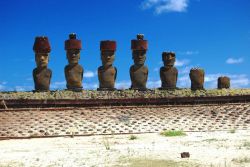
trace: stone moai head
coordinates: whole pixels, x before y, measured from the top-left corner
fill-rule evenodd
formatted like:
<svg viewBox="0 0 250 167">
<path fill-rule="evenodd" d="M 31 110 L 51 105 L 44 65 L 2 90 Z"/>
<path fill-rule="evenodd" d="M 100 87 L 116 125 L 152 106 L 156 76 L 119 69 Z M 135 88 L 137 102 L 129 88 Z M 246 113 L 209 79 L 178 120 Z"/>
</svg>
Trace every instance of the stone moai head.
<svg viewBox="0 0 250 167">
<path fill-rule="evenodd" d="M 173 52 L 163 52 L 162 55 L 162 60 L 164 64 L 165 67 L 173 67 L 175 63 L 176 59 L 175 53 Z"/>
<path fill-rule="evenodd" d="M 199 90 L 204 89 L 204 79 L 205 73 L 203 69 L 199 68 L 192 68 L 190 71 L 189 75 L 191 80 L 191 90 Z"/>
<path fill-rule="evenodd" d="M 38 36 L 40 37 L 36 37 L 35 40 L 33 47 L 33 49 L 35 53 L 35 59 L 37 67 L 38 68 L 46 68 L 48 64 L 49 60 L 49 54 L 51 50 L 51 49 L 48 38 L 44 36 Z"/>
<path fill-rule="evenodd" d="M 115 59 L 116 43 L 116 41 L 113 41 L 108 40 L 104 41 L 101 41 L 100 43 L 101 57 L 102 65 L 105 67 L 112 66 L 113 63 Z"/>
<path fill-rule="evenodd" d="M 74 65 L 78 64 L 80 57 L 80 50 L 82 49 L 82 45 L 81 40 L 76 39 L 76 34 L 74 33 L 70 34 L 69 35 L 69 39 L 65 41 L 65 49 L 67 53 L 65 54 L 67 54 L 67 58 L 69 63 L 69 65 Z"/>
<path fill-rule="evenodd" d="M 226 89 L 230 88 L 230 78 L 226 76 L 222 76 L 218 78 L 218 89 L 222 89 L 225 88 Z"/>
<path fill-rule="evenodd" d="M 146 52 L 148 48 L 148 41 L 146 40 L 144 40 L 144 35 L 142 34 L 138 34 L 136 40 L 131 40 L 132 57 L 134 61 L 135 66 L 136 65 L 140 65 L 138 66 L 144 65 L 146 58 Z"/>
</svg>

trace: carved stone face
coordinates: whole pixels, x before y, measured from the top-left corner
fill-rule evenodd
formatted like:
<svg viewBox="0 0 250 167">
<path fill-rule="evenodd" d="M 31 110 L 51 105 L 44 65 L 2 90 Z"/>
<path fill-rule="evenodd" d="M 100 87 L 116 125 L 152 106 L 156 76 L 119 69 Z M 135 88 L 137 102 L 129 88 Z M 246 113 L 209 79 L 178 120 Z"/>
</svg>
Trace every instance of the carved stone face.
<svg viewBox="0 0 250 167">
<path fill-rule="evenodd" d="M 113 51 L 101 51 L 101 55 L 102 65 L 105 66 L 109 66 L 113 64 L 115 57 L 115 52 Z"/>
<path fill-rule="evenodd" d="M 137 65 L 144 65 L 146 58 L 146 51 L 144 50 L 135 50 L 137 51 L 133 51 L 132 56 L 133 56 L 134 64 Z"/>
<path fill-rule="evenodd" d="M 70 65 L 73 65 L 78 64 L 80 57 L 80 50 L 74 49 L 70 50 L 67 50 L 67 58 Z"/>
<path fill-rule="evenodd" d="M 42 68 L 43 67 L 47 67 L 49 59 L 49 53 L 36 53 L 35 55 L 35 59 L 37 66 L 38 67 Z"/>
<path fill-rule="evenodd" d="M 164 65 L 165 66 L 169 66 L 173 67 L 176 60 L 175 56 L 172 54 L 166 54 L 168 55 L 164 55 L 162 58 Z"/>
</svg>

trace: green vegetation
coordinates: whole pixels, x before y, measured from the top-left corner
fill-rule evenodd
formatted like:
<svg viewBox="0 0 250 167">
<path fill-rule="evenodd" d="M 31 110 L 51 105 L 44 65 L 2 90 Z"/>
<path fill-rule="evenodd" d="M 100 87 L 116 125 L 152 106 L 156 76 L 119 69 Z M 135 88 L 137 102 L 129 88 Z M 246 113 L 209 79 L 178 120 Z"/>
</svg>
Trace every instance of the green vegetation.
<svg viewBox="0 0 250 167">
<path fill-rule="evenodd" d="M 246 148 L 250 149 L 250 141 L 246 141 L 243 143 L 243 147 L 248 147 Z"/>
<path fill-rule="evenodd" d="M 185 136 L 187 134 L 185 132 L 181 131 L 169 130 L 171 131 L 164 131 L 160 133 L 162 135 L 168 137 L 182 136 Z"/>
<path fill-rule="evenodd" d="M 129 140 L 134 140 L 138 139 L 138 137 L 134 135 L 130 135 Z"/>
<path fill-rule="evenodd" d="M 126 162 L 127 165 L 127 163 L 129 164 L 128 167 L 201 167 L 201 165 L 189 162 L 178 162 L 170 160 L 160 160 L 152 159 L 140 158 L 142 159 L 136 158 L 138 159 L 131 159 Z M 117 167 L 117 165 L 115 166 Z M 124 162 L 123 163 L 124 165 Z"/>
<path fill-rule="evenodd" d="M 204 142 L 208 142 L 209 143 L 218 141 L 218 139 L 212 138 L 203 140 Z"/>
<path fill-rule="evenodd" d="M 108 137 L 104 137 L 102 142 L 106 150 L 110 150 L 110 143 Z"/>
<path fill-rule="evenodd" d="M 228 132 L 231 133 L 235 133 L 237 131 L 234 129 L 232 129 Z"/>
<path fill-rule="evenodd" d="M 45 92 L 14 92 L 16 91 L 10 92 L 0 92 L 0 99 L 6 100 L 7 99 L 92 99 L 90 98 L 99 99 L 112 99 L 135 98 L 153 98 L 176 97 L 191 97 L 214 96 L 223 96 L 246 95 L 250 95 L 250 89 L 223 89 L 217 90 L 219 89 L 203 90 L 191 91 L 191 89 L 185 89 L 167 90 L 163 90 L 154 89 L 143 92 L 142 92 L 135 90 L 110 91 L 83 90 L 82 92 L 74 92 L 65 90 Z"/>
<path fill-rule="evenodd" d="M 239 157 L 241 158 L 236 158 L 232 159 L 232 162 L 239 163 L 250 163 L 250 157 Z"/>
</svg>

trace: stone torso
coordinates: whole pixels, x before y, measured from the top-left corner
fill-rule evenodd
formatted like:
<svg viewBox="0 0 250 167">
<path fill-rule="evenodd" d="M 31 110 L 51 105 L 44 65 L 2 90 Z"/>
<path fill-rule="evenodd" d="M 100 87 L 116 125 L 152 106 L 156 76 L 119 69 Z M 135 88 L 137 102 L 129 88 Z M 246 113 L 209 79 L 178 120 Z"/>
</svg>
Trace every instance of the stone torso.
<svg viewBox="0 0 250 167">
<path fill-rule="evenodd" d="M 117 72 L 117 71 L 116 67 L 111 66 L 107 68 L 104 68 L 104 66 L 100 66 L 98 69 L 98 74 L 99 84 L 99 88 L 108 88 L 112 89 L 114 88 Z"/>
<path fill-rule="evenodd" d="M 146 89 L 146 84 L 148 76 L 148 70 L 147 66 L 138 66 L 132 65 L 130 68 L 130 76 L 132 84 L 131 87 L 133 89 Z"/>
<path fill-rule="evenodd" d="M 178 74 L 178 70 L 174 67 L 167 68 L 165 67 L 161 67 L 160 72 L 160 76 L 162 84 L 162 88 L 165 89 L 163 88 L 168 89 L 175 89 L 176 87 L 177 80 Z"/>
<path fill-rule="evenodd" d="M 33 71 L 33 77 L 35 85 L 35 90 L 40 91 L 47 91 L 49 90 L 50 82 L 52 74 L 52 71 L 50 69 L 46 68 L 41 69 L 35 68 Z"/>
<path fill-rule="evenodd" d="M 84 71 L 81 65 L 77 64 L 78 65 L 71 66 L 69 65 L 65 66 L 64 73 L 65 71 L 65 76 L 67 83 L 67 89 L 80 89 L 82 88 L 82 84 L 83 74 Z"/>
</svg>

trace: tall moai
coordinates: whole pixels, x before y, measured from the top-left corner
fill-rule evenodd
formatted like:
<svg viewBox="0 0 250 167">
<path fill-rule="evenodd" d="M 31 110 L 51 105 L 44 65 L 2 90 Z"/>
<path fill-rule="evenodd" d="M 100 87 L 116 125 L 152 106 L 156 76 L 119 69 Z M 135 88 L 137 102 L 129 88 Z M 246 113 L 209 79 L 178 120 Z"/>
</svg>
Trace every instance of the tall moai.
<svg viewBox="0 0 250 167">
<path fill-rule="evenodd" d="M 101 41 L 100 44 L 101 56 L 102 66 L 99 67 L 98 70 L 99 88 L 96 90 L 104 90 L 111 91 L 115 90 L 115 82 L 117 74 L 117 70 L 116 67 L 113 66 L 113 63 L 115 59 L 116 43 L 116 41 L 113 41 L 108 40 L 104 41 Z"/>
<path fill-rule="evenodd" d="M 218 86 L 217 84 L 218 88 L 219 89 L 229 89 L 230 87 L 230 78 L 226 76 L 222 76 L 218 78 Z"/>
<path fill-rule="evenodd" d="M 33 78 L 35 87 L 35 91 L 49 91 L 50 83 L 52 75 L 52 71 L 46 66 L 48 66 L 49 58 L 49 54 L 51 50 L 50 44 L 48 39 L 49 38 L 44 36 L 40 36 L 35 38 L 35 43 L 34 41 L 33 49 L 35 53 L 36 68 L 34 69 L 33 70 Z"/>
<path fill-rule="evenodd" d="M 160 76 L 162 84 L 161 88 L 159 88 L 165 90 L 172 89 L 176 89 L 176 85 L 178 76 L 178 71 L 176 67 L 174 67 L 175 62 L 176 58 L 175 53 L 173 52 L 163 52 L 162 55 L 162 60 L 164 64 L 164 66 L 160 68 Z"/>
<path fill-rule="evenodd" d="M 146 40 L 144 40 L 144 35 L 142 34 L 138 34 L 137 37 L 137 39 L 131 40 L 132 57 L 135 64 L 130 67 L 130 75 L 132 86 L 131 84 L 131 89 L 142 90 L 142 91 L 147 90 L 146 85 L 148 77 L 148 67 L 144 65 L 146 58 L 146 54 L 148 47 L 148 41 Z"/>
<path fill-rule="evenodd" d="M 191 85 L 191 90 L 195 91 L 196 90 L 204 90 L 204 81 L 205 73 L 203 69 L 199 68 L 193 68 L 190 70 L 189 77 L 190 75 Z"/>
<path fill-rule="evenodd" d="M 82 66 L 77 63 L 79 63 L 80 55 L 80 51 L 82 48 L 82 44 L 80 39 L 79 41 L 76 37 L 76 34 L 72 33 L 73 34 L 69 34 L 69 39 L 65 41 L 65 47 L 68 63 L 69 64 L 65 66 L 64 70 L 66 81 L 67 82 L 66 86 L 68 90 L 77 91 L 81 91 L 82 89 L 82 83 L 84 70 Z"/>
</svg>

